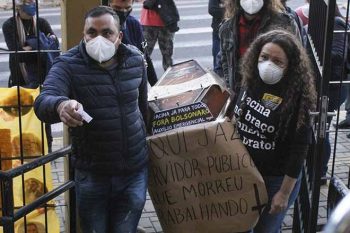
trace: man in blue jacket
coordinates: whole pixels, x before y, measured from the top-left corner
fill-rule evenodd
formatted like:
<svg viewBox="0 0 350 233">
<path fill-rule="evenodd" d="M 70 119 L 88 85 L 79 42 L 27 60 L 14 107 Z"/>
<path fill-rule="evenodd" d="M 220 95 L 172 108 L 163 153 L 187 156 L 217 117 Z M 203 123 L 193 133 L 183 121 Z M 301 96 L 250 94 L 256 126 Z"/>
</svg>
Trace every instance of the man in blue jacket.
<svg viewBox="0 0 350 233">
<path fill-rule="evenodd" d="M 119 19 L 112 8 L 101 6 L 95 8 L 88 12 L 85 18 L 84 37 L 80 44 L 73 48 L 63 55 L 57 58 L 44 83 L 42 92 L 35 101 L 35 111 L 39 119 L 48 123 L 55 123 L 61 121 L 70 127 L 72 143 L 72 162 L 75 169 L 76 195 L 78 214 L 83 233 L 98 233 L 111 232 L 116 233 L 135 232 L 146 198 L 148 152 L 147 147 L 144 121 L 147 117 L 147 85 L 145 63 L 141 53 L 133 47 L 121 43 L 122 35 L 120 31 Z"/>
</svg>

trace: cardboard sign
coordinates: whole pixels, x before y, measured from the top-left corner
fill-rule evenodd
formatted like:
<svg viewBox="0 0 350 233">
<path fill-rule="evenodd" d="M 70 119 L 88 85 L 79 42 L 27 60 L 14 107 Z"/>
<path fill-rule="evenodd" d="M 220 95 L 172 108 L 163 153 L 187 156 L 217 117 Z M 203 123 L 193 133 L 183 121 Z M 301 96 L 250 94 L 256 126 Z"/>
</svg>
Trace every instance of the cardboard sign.
<svg viewBox="0 0 350 233">
<path fill-rule="evenodd" d="M 153 117 L 152 126 L 152 133 L 155 134 L 161 133 L 170 130 L 177 128 L 188 126 L 210 121 L 214 118 L 213 117 L 205 103 L 199 102 L 192 104 L 183 106 L 176 108 L 155 113 Z"/>
<path fill-rule="evenodd" d="M 267 194 L 263 179 L 254 164 L 250 156 L 241 141 L 232 122 L 226 119 L 220 121 L 210 122 L 178 129 L 149 137 L 148 142 L 150 154 L 149 185 L 149 192 L 164 232 L 169 233 L 229 233 L 246 231 L 254 227 L 264 207 L 267 203 Z"/>
</svg>

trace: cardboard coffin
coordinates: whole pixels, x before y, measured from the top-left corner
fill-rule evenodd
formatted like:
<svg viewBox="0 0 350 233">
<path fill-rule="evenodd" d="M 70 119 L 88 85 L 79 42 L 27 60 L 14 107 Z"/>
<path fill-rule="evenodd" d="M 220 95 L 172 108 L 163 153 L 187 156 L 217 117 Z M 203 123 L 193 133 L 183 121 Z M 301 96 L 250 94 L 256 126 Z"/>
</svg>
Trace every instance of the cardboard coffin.
<svg viewBox="0 0 350 233">
<path fill-rule="evenodd" d="M 150 108 L 151 122 L 151 134 L 155 134 L 181 127 L 212 121 L 225 114 L 224 110 L 229 100 L 230 95 L 222 79 L 212 72 L 204 69 L 194 60 L 189 60 L 175 65 L 171 67 L 164 73 L 160 79 L 150 90 L 148 94 L 148 99 Z"/>
</svg>

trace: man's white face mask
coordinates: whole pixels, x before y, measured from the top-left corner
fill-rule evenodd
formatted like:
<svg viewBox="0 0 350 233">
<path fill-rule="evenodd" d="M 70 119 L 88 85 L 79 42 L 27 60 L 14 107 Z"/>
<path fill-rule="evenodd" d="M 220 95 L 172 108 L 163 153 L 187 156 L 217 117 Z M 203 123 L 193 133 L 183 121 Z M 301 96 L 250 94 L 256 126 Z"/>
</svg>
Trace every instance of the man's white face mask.
<svg viewBox="0 0 350 233">
<path fill-rule="evenodd" d="M 252 15 L 258 13 L 262 8 L 264 4 L 264 1 L 262 0 L 240 0 L 240 4 L 244 11 L 249 14 Z"/>
<path fill-rule="evenodd" d="M 110 41 L 102 36 L 98 36 L 92 39 L 87 42 L 85 40 L 85 44 L 86 50 L 89 56 L 100 63 L 110 60 L 114 55 L 116 52 L 116 48 L 115 43 L 118 39 L 118 37 L 114 43 Z"/>
</svg>

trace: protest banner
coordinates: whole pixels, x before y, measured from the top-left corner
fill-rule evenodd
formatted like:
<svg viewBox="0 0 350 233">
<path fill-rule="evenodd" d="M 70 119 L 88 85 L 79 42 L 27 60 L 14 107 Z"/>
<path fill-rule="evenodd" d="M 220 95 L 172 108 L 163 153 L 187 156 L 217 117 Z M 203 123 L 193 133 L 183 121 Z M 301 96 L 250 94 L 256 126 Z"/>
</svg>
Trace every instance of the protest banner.
<svg viewBox="0 0 350 233">
<path fill-rule="evenodd" d="M 229 233 L 246 231 L 254 227 L 264 207 L 267 203 L 267 194 L 263 179 L 254 164 L 250 156 L 241 141 L 233 123 L 226 118 L 220 120 L 176 129 L 148 137 L 148 143 L 150 155 L 149 180 L 149 192 L 162 227 L 164 233 Z"/>
</svg>

